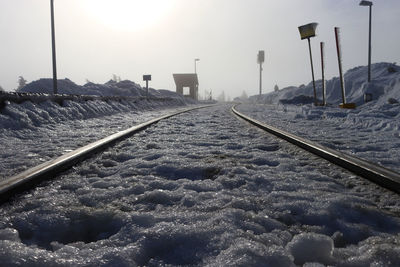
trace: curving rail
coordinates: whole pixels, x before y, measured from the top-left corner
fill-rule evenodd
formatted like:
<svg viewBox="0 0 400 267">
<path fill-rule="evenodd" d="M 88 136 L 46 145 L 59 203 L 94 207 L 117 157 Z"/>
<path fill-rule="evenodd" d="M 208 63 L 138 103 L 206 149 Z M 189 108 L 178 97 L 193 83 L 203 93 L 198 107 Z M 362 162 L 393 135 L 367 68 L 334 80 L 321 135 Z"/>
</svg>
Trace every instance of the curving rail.
<svg viewBox="0 0 400 267">
<path fill-rule="evenodd" d="M 400 174 L 394 171 L 356 157 L 331 149 L 297 136 L 254 119 L 241 113 L 236 110 L 236 105 L 231 108 L 234 114 L 257 127 L 266 131 L 287 141 L 308 151 L 333 163 L 386 188 L 395 192 L 400 193 Z"/>
<path fill-rule="evenodd" d="M 208 105 L 204 106 L 189 108 L 168 114 L 134 126 L 128 129 L 116 133 L 103 139 L 99 140 L 54 159 L 27 170 L 4 180 L 0 182 L 0 203 L 4 203 L 13 196 L 18 193 L 32 188 L 35 185 L 42 181 L 52 179 L 59 173 L 88 158 L 99 151 L 103 150 L 121 140 L 131 136 L 136 133 L 143 130 L 152 125 L 162 120 L 187 112 L 212 106 L 213 105 Z"/>
</svg>

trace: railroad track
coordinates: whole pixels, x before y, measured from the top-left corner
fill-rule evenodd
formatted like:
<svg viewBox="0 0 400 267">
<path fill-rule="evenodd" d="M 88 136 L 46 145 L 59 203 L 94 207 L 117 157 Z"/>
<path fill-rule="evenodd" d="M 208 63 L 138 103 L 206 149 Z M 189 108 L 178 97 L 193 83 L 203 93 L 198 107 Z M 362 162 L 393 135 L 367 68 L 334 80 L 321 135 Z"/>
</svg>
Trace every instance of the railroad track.
<svg viewBox="0 0 400 267">
<path fill-rule="evenodd" d="M 395 192 L 400 193 L 400 174 L 396 172 L 376 164 L 342 152 L 329 148 L 279 129 L 256 120 L 237 111 L 234 106 L 232 108 L 232 112 L 241 118 L 255 126 L 283 139 L 316 155 L 327 160 L 352 172 L 359 176 L 363 177 L 388 189 Z"/>
<path fill-rule="evenodd" d="M 194 110 L 209 107 L 207 106 L 200 107 L 190 108 L 184 110 L 165 115 L 134 126 L 128 129 L 116 133 L 107 137 L 65 154 L 53 160 L 48 161 L 35 167 L 29 169 L 6 179 L 0 182 L 0 203 L 3 203 L 15 194 L 31 188 L 42 181 L 53 177 L 98 152 L 105 149 L 110 146 L 123 139 L 127 138 L 136 133 L 143 130 L 152 125 L 162 120 L 187 112 Z"/>
<path fill-rule="evenodd" d="M 264 265 L 268 263 L 278 266 L 301 265 L 307 262 L 318 262 L 328 265 L 364 264 L 380 258 L 382 251 L 373 247 L 378 244 L 386 249 L 395 243 L 400 232 L 400 220 L 399 216 L 400 196 L 334 165 L 319 157 L 237 119 L 226 105 L 213 107 L 163 119 L 142 131 L 137 131 L 104 151 L 89 158 L 59 175 L 53 180 L 45 182 L 10 202 L 4 203 L 0 211 L 0 236 L 7 241 L 0 241 L 0 255 L 4 265 L 11 266 L 23 261 L 27 265 L 56 265 L 60 263 L 70 266 L 84 265 L 95 266 L 107 264 L 116 266 L 193 265 Z M 382 258 L 382 263 L 391 260 L 399 254 L 392 252 L 392 258 Z M 304 250 L 304 245 L 311 248 L 311 254 Z M 364 255 L 367 248 L 371 253 Z"/>
<path fill-rule="evenodd" d="M 136 133 L 162 120 L 187 112 L 200 108 L 196 107 L 173 113 L 153 119 L 112 135 L 63 155 L 53 160 L 44 163 L 13 176 L 0 182 L 0 204 L 6 201 L 12 196 L 19 192 L 29 189 L 33 186 L 44 180 L 54 176 L 80 162 L 94 154 L 112 145 L 121 140 L 131 136 Z M 400 174 L 386 168 L 350 155 L 331 149 L 297 136 L 256 120 L 241 113 L 235 109 L 235 105 L 231 109 L 234 114 L 253 125 L 312 153 L 369 180 L 395 192 L 400 193 Z M 200 107 L 203 108 L 210 106 Z"/>
</svg>

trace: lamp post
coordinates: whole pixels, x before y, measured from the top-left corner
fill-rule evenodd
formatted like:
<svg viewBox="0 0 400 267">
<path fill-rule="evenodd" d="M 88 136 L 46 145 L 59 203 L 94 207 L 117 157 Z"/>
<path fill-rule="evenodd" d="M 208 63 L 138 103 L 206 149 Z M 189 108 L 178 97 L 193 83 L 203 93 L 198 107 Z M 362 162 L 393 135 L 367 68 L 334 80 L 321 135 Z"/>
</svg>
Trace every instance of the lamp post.
<svg viewBox="0 0 400 267">
<path fill-rule="evenodd" d="M 194 59 L 194 66 L 195 74 L 197 74 L 197 62 L 201 60 L 199 58 L 195 58 L 197 59 Z"/>
<path fill-rule="evenodd" d="M 54 9 L 54 0 L 50 0 L 51 12 L 51 27 L 52 45 L 52 54 L 53 72 L 53 94 L 57 94 L 57 78 L 56 59 L 56 55 L 55 36 Z"/>
<path fill-rule="evenodd" d="M 309 24 L 308 24 L 298 27 L 301 36 L 301 40 L 306 39 L 308 40 L 309 52 L 310 56 L 311 68 L 313 84 L 314 96 L 314 104 L 317 105 L 316 87 L 315 82 L 314 72 L 313 63 L 311 46 L 310 42 L 310 38 L 316 36 L 316 33 L 315 33 L 318 23 L 311 23 Z"/>
<path fill-rule="evenodd" d="M 368 60 L 368 82 L 372 81 L 371 80 L 371 23 L 372 11 L 372 7 L 373 3 L 371 1 L 367 1 L 363 0 L 358 4 L 361 6 L 369 6 L 369 43 Z"/>
</svg>

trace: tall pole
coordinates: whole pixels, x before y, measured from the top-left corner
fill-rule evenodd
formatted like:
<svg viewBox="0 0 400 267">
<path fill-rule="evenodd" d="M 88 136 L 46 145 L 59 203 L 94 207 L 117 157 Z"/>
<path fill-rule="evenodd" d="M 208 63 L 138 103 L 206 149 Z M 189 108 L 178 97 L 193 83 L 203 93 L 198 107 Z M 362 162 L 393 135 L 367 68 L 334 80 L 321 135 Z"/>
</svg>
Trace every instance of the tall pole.
<svg viewBox="0 0 400 267">
<path fill-rule="evenodd" d="M 346 104 L 345 89 L 342 67 L 341 54 L 340 47 L 339 28 L 337 27 L 334 28 L 335 32 L 335 35 L 337 51 L 338 62 L 340 78 L 340 82 L 342 91 L 342 98 L 343 104 Z"/>
<path fill-rule="evenodd" d="M 260 62 L 260 71 L 259 86 L 259 94 L 261 97 L 262 93 L 262 70 L 263 70 L 262 66 L 262 62 Z"/>
<path fill-rule="evenodd" d="M 313 84 L 314 96 L 314 103 L 316 106 L 317 102 L 316 89 L 314 73 L 313 64 L 312 51 L 311 49 L 310 38 L 307 38 L 309 47 L 310 60 L 311 64 L 311 68 Z"/>
<path fill-rule="evenodd" d="M 323 103 L 324 107 L 326 104 L 326 91 L 325 74 L 325 70 L 324 53 L 324 46 L 325 46 L 324 42 L 320 42 L 321 56 L 321 60 L 322 78 L 322 85 Z"/>
<path fill-rule="evenodd" d="M 146 80 L 146 98 L 150 97 L 149 96 L 149 93 L 148 80 Z"/>
<path fill-rule="evenodd" d="M 372 9 L 372 2 L 371 5 L 369 7 L 369 44 L 368 67 L 368 82 L 372 81 L 371 80 L 371 31 Z"/>
<path fill-rule="evenodd" d="M 54 0 L 50 0 L 51 10 L 51 26 L 52 44 L 52 54 L 53 72 L 53 93 L 56 94 L 57 94 L 58 90 L 57 89 L 57 78 L 56 59 L 56 53 L 55 38 L 54 11 Z"/>
<path fill-rule="evenodd" d="M 194 61 L 194 66 L 195 74 L 197 74 L 197 61 L 200 61 L 200 59 L 196 58 Z"/>
</svg>

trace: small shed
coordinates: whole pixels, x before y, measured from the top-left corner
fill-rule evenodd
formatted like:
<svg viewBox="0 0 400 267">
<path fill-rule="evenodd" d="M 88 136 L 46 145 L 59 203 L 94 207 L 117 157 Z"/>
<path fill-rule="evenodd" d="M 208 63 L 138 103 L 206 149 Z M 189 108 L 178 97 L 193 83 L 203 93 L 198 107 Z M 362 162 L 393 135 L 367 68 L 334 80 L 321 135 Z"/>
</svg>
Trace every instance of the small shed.
<svg viewBox="0 0 400 267">
<path fill-rule="evenodd" d="M 198 100 L 198 84 L 199 86 L 198 78 L 197 74 L 193 73 L 188 73 L 190 74 L 173 74 L 176 86 L 176 92 L 187 97 L 189 97 L 193 99 Z M 189 88 L 189 95 L 184 95 L 184 87 Z"/>
</svg>

